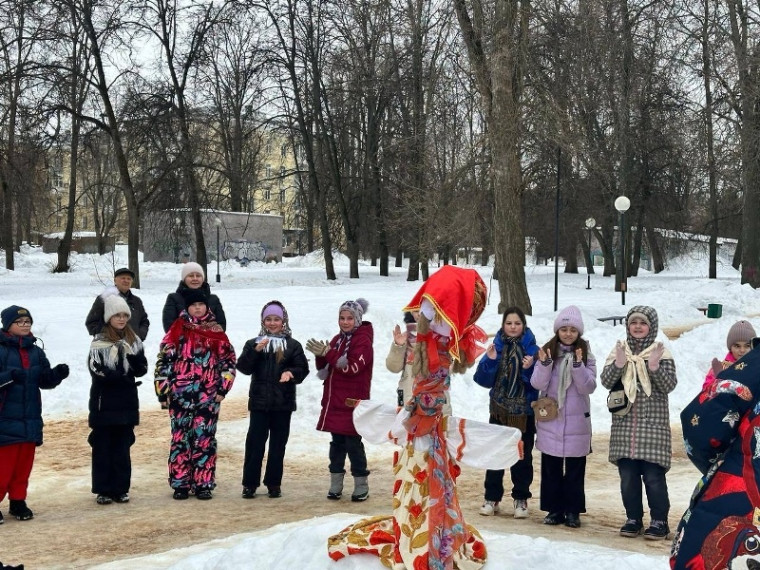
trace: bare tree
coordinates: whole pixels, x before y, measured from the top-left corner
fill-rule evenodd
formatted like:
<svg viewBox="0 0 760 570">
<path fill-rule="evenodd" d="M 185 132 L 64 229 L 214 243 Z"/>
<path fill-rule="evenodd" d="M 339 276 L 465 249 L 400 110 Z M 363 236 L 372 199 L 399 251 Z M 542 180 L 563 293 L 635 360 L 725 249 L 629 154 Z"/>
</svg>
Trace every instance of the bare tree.
<svg viewBox="0 0 760 570">
<path fill-rule="evenodd" d="M 523 67 L 528 38 L 529 3 L 516 0 L 495 0 L 492 4 L 478 0 L 455 0 L 454 4 L 478 90 L 481 96 L 492 156 L 492 169 L 494 193 L 494 247 L 498 272 L 500 295 L 499 312 L 511 305 L 518 305 L 528 314 L 532 314 L 532 307 L 528 293 L 523 265 L 525 244 L 522 228 L 521 199 L 523 189 L 520 159 L 522 90 L 525 71 Z"/>
</svg>

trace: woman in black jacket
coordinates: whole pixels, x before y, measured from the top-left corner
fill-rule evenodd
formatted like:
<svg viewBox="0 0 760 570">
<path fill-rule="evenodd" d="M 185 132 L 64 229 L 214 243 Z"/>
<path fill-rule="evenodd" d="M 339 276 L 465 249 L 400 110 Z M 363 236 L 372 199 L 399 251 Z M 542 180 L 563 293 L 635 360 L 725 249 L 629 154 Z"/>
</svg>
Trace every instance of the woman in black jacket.
<svg viewBox="0 0 760 570">
<path fill-rule="evenodd" d="M 135 441 L 134 426 L 139 425 L 139 404 L 136 378 L 147 374 L 147 364 L 142 342 L 129 325 L 130 310 L 125 300 L 119 295 L 112 295 L 104 299 L 104 326 L 91 343 L 88 365 L 92 380 L 89 403 L 89 425 L 92 430 L 87 440 L 92 448 L 92 492 L 97 495 L 96 502 L 101 505 L 128 502 L 131 477 L 130 448 Z"/>
<path fill-rule="evenodd" d="M 249 399 L 250 422 L 246 442 L 243 476 L 243 498 L 253 498 L 261 480 L 261 470 L 266 442 L 269 438 L 269 450 L 263 483 L 267 486 L 269 498 L 280 498 L 285 450 L 289 435 L 291 415 L 296 409 L 296 385 L 301 383 L 309 373 L 308 362 L 300 343 L 291 337 L 287 312 L 279 301 L 271 301 L 262 308 L 260 334 L 246 343 L 237 364 L 237 369 L 242 373 L 251 375 Z"/>
<path fill-rule="evenodd" d="M 162 323 L 165 334 L 186 306 L 184 295 L 189 290 L 199 289 L 203 291 L 208 299 L 207 309 L 215 316 L 216 321 L 226 332 L 226 317 L 221 302 L 218 297 L 210 292 L 210 286 L 205 280 L 205 274 L 201 265 L 194 262 L 183 263 L 181 274 L 181 280 L 176 291 L 168 295 L 162 313 Z"/>
</svg>

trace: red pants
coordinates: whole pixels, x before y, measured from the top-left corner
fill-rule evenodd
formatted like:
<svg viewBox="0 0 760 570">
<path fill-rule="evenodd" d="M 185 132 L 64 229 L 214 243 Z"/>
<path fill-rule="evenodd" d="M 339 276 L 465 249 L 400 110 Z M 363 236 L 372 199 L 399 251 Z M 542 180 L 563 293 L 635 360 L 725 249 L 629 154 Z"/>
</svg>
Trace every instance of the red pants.
<svg viewBox="0 0 760 570">
<path fill-rule="evenodd" d="M 36 447 L 35 443 L 19 443 L 4 446 L 0 446 L 0 502 L 4 499 L 7 493 L 10 500 L 26 500 L 29 478 L 33 465 Z"/>
</svg>

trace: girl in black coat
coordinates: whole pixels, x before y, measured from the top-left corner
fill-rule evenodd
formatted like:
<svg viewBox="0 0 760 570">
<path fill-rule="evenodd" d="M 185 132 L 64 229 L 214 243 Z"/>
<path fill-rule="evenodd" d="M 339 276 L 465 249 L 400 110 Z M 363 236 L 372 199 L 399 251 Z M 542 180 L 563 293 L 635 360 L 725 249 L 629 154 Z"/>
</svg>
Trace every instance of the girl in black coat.
<svg viewBox="0 0 760 570">
<path fill-rule="evenodd" d="M 243 498 L 253 498 L 261 480 L 261 470 L 266 443 L 269 438 L 269 450 L 263 483 L 267 486 L 269 498 L 281 497 L 281 483 L 285 450 L 289 435 L 291 415 L 296 409 L 296 385 L 301 383 L 309 373 L 308 362 L 300 343 L 291 337 L 287 312 L 279 301 L 271 301 L 262 308 L 260 334 L 246 343 L 237 364 L 237 369 L 244 374 L 251 374 L 249 400 L 250 422 L 246 442 L 243 476 Z"/>
<path fill-rule="evenodd" d="M 134 426 L 139 425 L 139 404 L 137 388 L 141 383 L 134 380 L 147 372 L 147 363 L 142 343 L 129 325 L 130 308 L 121 296 L 113 295 L 104 300 L 104 326 L 91 343 L 88 365 L 92 380 L 89 403 L 89 425 L 92 430 L 87 440 L 92 448 L 92 492 L 97 495 L 97 504 L 128 503 L 131 478 L 130 448 L 135 441 Z"/>
</svg>

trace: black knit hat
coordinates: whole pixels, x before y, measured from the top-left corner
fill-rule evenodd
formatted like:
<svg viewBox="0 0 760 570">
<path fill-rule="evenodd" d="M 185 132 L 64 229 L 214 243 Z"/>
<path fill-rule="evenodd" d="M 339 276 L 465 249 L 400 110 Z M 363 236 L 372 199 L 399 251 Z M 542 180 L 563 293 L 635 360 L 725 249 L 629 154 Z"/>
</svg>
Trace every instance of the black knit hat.
<svg viewBox="0 0 760 570">
<path fill-rule="evenodd" d="M 205 304 L 208 308 L 209 301 L 208 296 L 202 289 L 192 289 L 188 288 L 182 290 L 182 295 L 184 299 L 185 303 L 185 309 L 189 308 L 192 304 L 200 302 Z"/>
<path fill-rule="evenodd" d="M 33 319 L 28 309 L 16 305 L 12 305 L 3 310 L 0 314 L 0 320 L 2 323 L 2 330 L 7 331 L 14 322 L 20 318 L 27 317 L 33 322 Z"/>
</svg>

